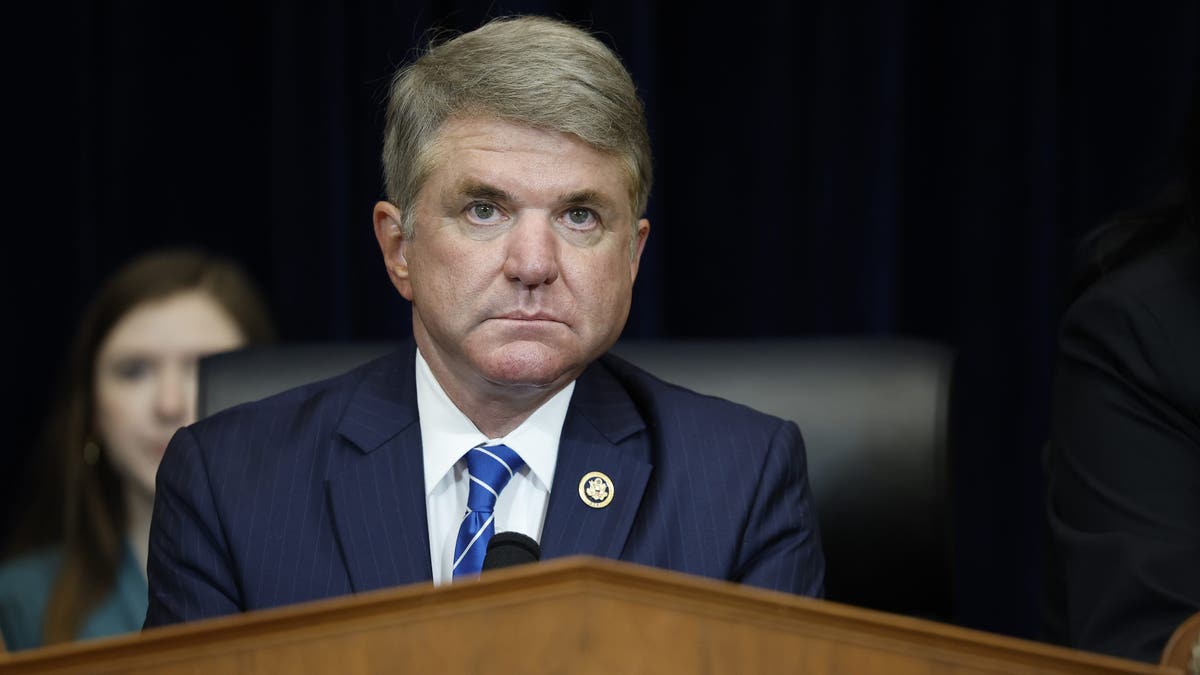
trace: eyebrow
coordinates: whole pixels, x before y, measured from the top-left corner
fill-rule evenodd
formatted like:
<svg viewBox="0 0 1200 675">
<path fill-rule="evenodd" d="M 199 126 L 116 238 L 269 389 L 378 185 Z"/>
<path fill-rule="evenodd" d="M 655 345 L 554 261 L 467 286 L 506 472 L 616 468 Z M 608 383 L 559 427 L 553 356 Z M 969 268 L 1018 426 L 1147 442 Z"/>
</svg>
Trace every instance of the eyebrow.
<svg viewBox="0 0 1200 675">
<path fill-rule="evenodd" d="M 560 196 L 560 203 L 575 205 L 594 205 L 605 210 L 613 210 L 613 205 L 612 201 L 600 192 L 593 190 L 580 190 Z"/>
<path fill-rule="evenodd" d="M 476 199 L 493 201 L 505 203 L 510 203 L 512 199 L 511 195 L 507 192 L 497 187 L 471 179 L 465 179 L 456 186 L 454 192 L 471 199 Z"/>
</svg>

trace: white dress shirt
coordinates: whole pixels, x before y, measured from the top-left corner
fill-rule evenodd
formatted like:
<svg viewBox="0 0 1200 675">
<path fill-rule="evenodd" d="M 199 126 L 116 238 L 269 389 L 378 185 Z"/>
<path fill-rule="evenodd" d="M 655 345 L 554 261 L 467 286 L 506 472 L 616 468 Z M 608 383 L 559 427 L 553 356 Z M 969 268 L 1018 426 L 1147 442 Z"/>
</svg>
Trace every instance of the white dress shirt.
<svg viewBox="0 0 1200 675">
<path fill-rule="evenodd" d="M 480 443 L 503 443 L 518 453 L 526 463 L 501 492 L 495 505 L 495 532 L 520 532 L 540 542 L 555 467 L 560 436 L 574 386 L 572 382 L 537 409 L 518 427 L 502 438 L 489 439 L 454 405 L 438 382 L 418 349 L 416 356 L 416 391 L 422 441 L 430 550 L 434 584 L 440 584 L 452 581 L 454 550 L 458 531 L 467 510 L 469 489 L 465 453 Z"/>
</svg>

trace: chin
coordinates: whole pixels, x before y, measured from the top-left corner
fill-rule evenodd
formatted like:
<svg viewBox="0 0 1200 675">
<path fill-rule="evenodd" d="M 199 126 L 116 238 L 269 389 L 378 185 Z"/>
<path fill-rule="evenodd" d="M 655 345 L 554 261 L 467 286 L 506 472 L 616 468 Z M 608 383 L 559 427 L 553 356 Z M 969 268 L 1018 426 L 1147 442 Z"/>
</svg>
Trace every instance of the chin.
<svg viewBox="0 0 1200 675">
<path fill-rule="evenodd" d="M 544 388 L 566 383 L 566 378 L 573 378 L 586 366 L 586 362 L 580 363 L 565 357 L 563 351 L 538 342 L 517 342 L 507 344 L 492 353 L 480 370 L 487 380 L 499 385 Z"/>
</svg>

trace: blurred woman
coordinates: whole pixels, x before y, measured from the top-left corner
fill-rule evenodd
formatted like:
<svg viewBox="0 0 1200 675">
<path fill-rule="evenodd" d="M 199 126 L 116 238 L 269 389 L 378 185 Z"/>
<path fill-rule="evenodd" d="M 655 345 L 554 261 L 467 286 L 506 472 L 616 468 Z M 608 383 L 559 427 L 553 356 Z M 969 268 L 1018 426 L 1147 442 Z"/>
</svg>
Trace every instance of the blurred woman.
<svg viewBox="0 0 1200 675">
<path fill-rule="evenodd" d="M 48 426 L 35 507 L 19 527 L 15 555 L 0 567 L 0 630 L 10 651 L 140 629 L 147 605 L 145 570 L 156 468 L 174 431 L 196 420 L 196 360 L 205 355 L 271 339 L 274 334 L 263 301 L 247 276 L 233 262 L 186 249 L 150 253 L 122 267 L 101 289 L 87 309 L 72 347 L 58 404 Z"/>
</svg>

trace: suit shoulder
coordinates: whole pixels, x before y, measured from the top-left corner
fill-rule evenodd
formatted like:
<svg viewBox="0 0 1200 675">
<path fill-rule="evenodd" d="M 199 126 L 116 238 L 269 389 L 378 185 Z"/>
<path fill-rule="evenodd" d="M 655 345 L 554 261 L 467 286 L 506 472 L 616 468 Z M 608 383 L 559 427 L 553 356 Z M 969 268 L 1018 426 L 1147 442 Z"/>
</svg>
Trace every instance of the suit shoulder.
<svg viewBox="0 0 1200 675">
<path fill-rule="evenodd" d="M 400 351 L 360 366 L 341 375 L 305 385 L 219 412 L 178 431 L 168 447 L 158 472 L 159 484 L 166 480 L 185 483 L 203 475 L 205 481 L 227 488 L 243 484 L 248 480 L 264 486 L 274 480 L 288 480 L 289 472 L 299 465 L 324 467 L 342 445 L 341 434 L 347 421 L 358 411 L 357 420 L 372 414 L 394 420 L 393 409 L 376 405 L 374 400 L 380 391 L 403 398 L 403 392 L 396 394 L 395 387 L 412 387 L 411 364 Z M 404 372 L 410 373 L 404 385 Z"/>
<path fill-rule="evenodd" d="M 1060 363 L 1070 367 L 1080 364 L 1149 391 L 1166 395 L 1192 411 L 1200 410 L 1200 380 L 1194 376 L 1200 371 L 1200 359 L 1194 346 L 1200 339 L 1200 244 L 1177 240 L 1175 245 L 1159 247 L 1107 275 L 1082 294 L 1068 309 L 1063 318 L 1059 336 Z"/>
<path fill-rule="evenodd" d="M 1168 322 L 1184 318 L 1194 321 L 1200 316 L 1200 243 L 1193 238 L 1177 238 L 1152 250 L 1106 275 L 1085 291 L 1068 309 L 1064 318 L 1064 329 L 1076 326 L 1101 326 L 1118 319 L 1131 322 L 1143 321 L 1151 317 Z"/>
<path fill-rule="evenodd" d="M 1193 237 L 1181 237 L 1160 245 L 1107 274 L 1082 293 L 1065 312 L 1063 330 L 1094 328 L 1112 329 L 1114 321 L 1132 325 L 1153 320 L 1173 329 L 1195 331 L 1200 324 L 1200 242 Z M 1185 325 L 1174 326 L 1182 321 Z"/>
<path fill-rule="evenodd" d="M 289 389 L 255 401 L 240 404 L 218 412 L 188 427 L 199 439 L 215 434 L 223 434 L 232 429 L 237 429 L 237 433 L 254 435 L 258 431 L 290 426 L 308 420 L 338 418 L 362 382 L 373 373 L 392 367 L 399 354 L 390 354 L 357 367 L 342 374 Z"/>
</svg>

